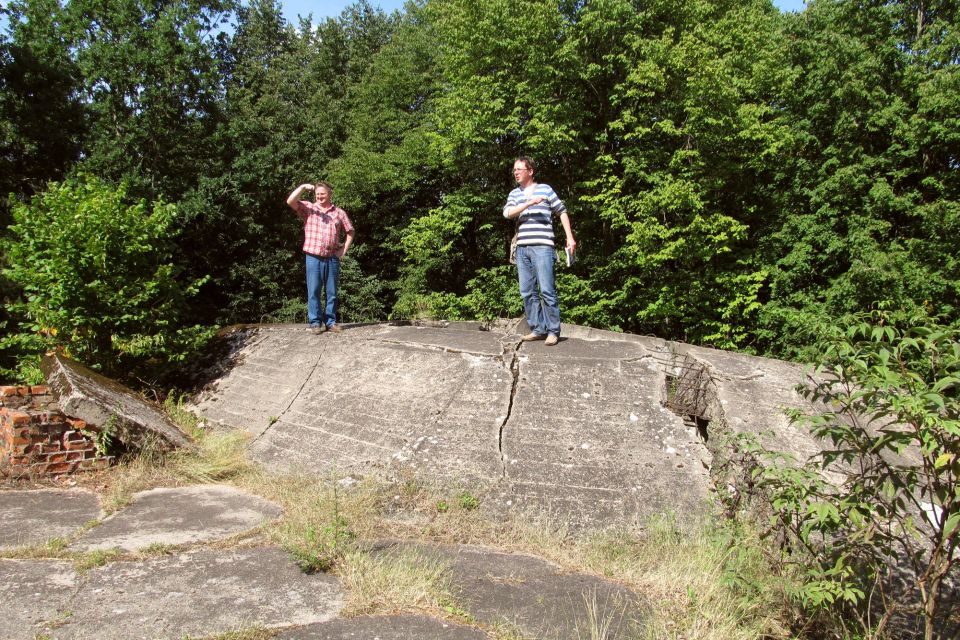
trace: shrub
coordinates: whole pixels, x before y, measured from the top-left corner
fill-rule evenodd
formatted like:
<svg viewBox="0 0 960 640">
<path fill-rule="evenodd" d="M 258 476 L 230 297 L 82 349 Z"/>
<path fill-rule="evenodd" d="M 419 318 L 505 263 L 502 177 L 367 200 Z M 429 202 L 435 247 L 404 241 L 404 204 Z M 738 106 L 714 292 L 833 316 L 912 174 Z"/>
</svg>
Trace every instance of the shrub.
<svg viewBox="0 0 960 640">
<path fill-rule="evenodd" d="M 797 595 L 808 608 L 854 613 L 864 632 L 878 637 L 896 614 L 918 615 L 924 620 L 924 638 L 931 640 L 954 618 L 958 604 L 949 594 L 948 576 L 957 568 L 960 514 L 960 332 L 931 322 L 904 331 L 881 323 L 860 322 L 845 330 L 831 332 L 824 357 L 801 393 L 825 409 L 811 416 L 796 412 L 791 418 L 828 443 L 827 448 L 804 466 L 768 465 L 759 470 L 762 486 L 768 489 L 779 530 L 786 536 L 792 559 L 804 565 L 806 582 Z M 911 582 L 914 587 L 901 594 L 890 588 L 901 577 Z M 840 487 L 823 479 L 824 469 L 843 477 Z"/>
<path fill-rule="evenodd" d="M 158 201 L 149 208 L 144 200 L 130 206 L 126 201 L 126 186 L 113 188 L 92 177 L 83 177 L 61 183 L 51 183 L 46 191 L 34 197 L 29 203 L 16 205 L 4 252 L 8 263 L 3 273 L 21 288 L 22 298 L 12 306 L 25 319 L 7 340 L 40 348 L 62 347 L 68 355 L 106 373 L 123 374 L 137 364 L 152 360 L 154 364 L 183 360 L 206 340 L 212 331 L 197 326 L 185 327 L 180 322 L 189 299 L 203 282 L 180 283 L 178 267 L 170 262 L 177 232 L 176 206 Z"/>
</svg>

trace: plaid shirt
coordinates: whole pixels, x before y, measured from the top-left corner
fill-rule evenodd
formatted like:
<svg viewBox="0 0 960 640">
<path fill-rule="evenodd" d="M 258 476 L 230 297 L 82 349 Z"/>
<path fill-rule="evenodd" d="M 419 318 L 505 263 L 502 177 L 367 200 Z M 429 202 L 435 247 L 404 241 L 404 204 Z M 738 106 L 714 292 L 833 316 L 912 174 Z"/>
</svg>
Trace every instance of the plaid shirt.
<svg viewBox="0 0 960 640">
<path fill-rule="evenodd" d="M 317 203 L 301 200 L 299 204 L 299 210 L 304 220 L 304 237 L 303 252 L 322 257 L 330 257 L 336 255 L 342 245 L 341 238 L 342 234 L 354 232 L 354 228 L 346 213 L 338 207 L 331 205 L 329 209 L 323 210 Z"/>
</svg>

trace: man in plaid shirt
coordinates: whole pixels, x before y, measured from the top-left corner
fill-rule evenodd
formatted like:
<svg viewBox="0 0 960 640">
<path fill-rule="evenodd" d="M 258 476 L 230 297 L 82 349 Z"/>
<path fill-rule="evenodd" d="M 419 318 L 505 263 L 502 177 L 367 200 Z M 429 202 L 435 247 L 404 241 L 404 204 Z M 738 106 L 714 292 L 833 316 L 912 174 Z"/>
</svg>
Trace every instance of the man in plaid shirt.
<svg viewBox="0 0 960 640">
<path fill-rule="evenodd" d="M 328 330 L 339 333 L 340 327 L 336 324 L 337 290 L 340 268 L 340 260 L 347 252 L 353 241 L 355 232 L 351 222 L 346 213 L 331 203 L 332 189 L 328 183 L 320 182 L 315 185 L 305 183 L 296 188 L 288 197 L 287 203 L 304 223 L 304 243 L 302 249 L 305 255 L 308 302 L 308 320 L 312 332 L 318 334 Z M 315 202 L 299 199 L 304 190 L 312 190 L 315 195 Z M 320 293 L 325 287 L 326 305 L 324 311 L 320 310 Z"/>
</svg>

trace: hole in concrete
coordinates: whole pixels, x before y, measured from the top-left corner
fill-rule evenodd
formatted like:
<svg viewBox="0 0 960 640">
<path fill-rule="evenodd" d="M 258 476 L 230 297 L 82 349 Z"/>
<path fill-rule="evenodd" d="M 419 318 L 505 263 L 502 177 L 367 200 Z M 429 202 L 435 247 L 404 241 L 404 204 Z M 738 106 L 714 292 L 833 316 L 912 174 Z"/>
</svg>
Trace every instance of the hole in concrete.
<svg viewBox="0 0 960 640">
<path fill-rule="evenodd" d="M 710 419 L 701 414 L 701 409 L 704 405 L 704 391 L 702 383 L 702 376 L 698 370 L 695 377 L 689 376 L 690 371 L 684 371 L 684 375 L 675 375 L 665 372 L 664 394 L 662 404 L 683 419 L 685 426 L 696 428 L 701 439 L 706 443 L 709 438 L 708 428 Z"/>
<path fill-rule="evenodd" d="M 696 415 L 686 415 L 681 417 L 683 417 L 685 425 L 696 428 L 699 435 L 703 442 L 708 442 L 709 436 L 708 427 L 710 423 L 710 420 Z"/>
</svg>

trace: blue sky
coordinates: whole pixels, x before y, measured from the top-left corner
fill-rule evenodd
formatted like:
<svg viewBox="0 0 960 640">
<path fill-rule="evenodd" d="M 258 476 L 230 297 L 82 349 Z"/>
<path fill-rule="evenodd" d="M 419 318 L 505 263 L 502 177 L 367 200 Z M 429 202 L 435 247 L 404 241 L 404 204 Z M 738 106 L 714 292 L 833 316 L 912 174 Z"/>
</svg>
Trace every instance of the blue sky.
<svg viewBox="0 0 960 640">
<path fill-rule="evenodd" d="M 305 15 L 312 13 L 315 21 L 328 17 L 337 17 L 345 7 L 351 4 L 353 0 L 280 0 L 285 18 L 292 24 L 297 24 L 297 15 Z M 402 9 L 405 0 L 369 0 L 371 5 L 389 13 L 396 9 Z M 773 0 L 773 4 L 783 11 L 802 11 L 804 7 L 804 0 Z"/>
<path fill-rule="evenodd" d="M 280 0 L 284 16 L 288 22 L 294 25 L 298 24 L 298 15 L 305 16 L 312 13 L 315 22 L 327 17 L 336 17 L 354 0 Z M 371 5 L 379 8 L 388 13 L 394 10 L 403 8 L 405 0 L 370 0 Z M 783 11 L 802 11 L 804 7 L 804 0 L 773 0 L 774 5 Z M 7 23 L 6 16 L 0 16 L 0 30 L 6 31 Z M 0 0 L 0 6 L 6 3 Z"/>
</svg>

